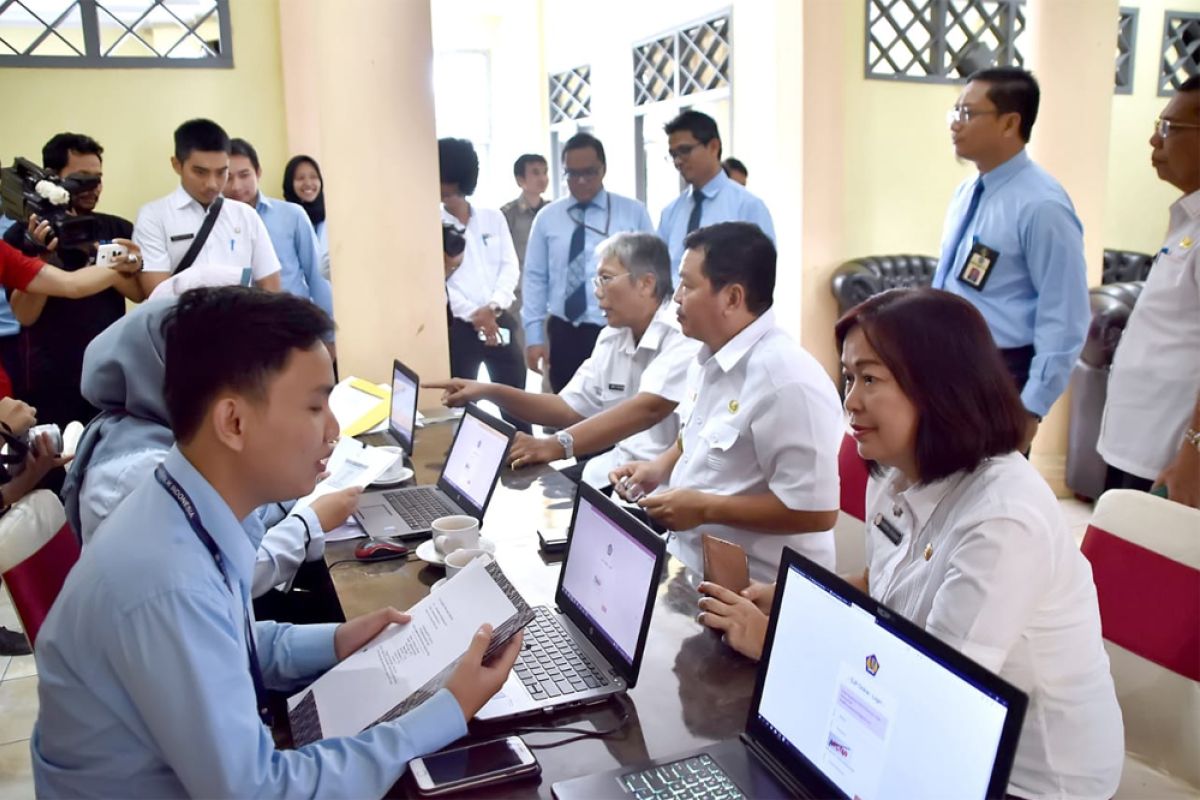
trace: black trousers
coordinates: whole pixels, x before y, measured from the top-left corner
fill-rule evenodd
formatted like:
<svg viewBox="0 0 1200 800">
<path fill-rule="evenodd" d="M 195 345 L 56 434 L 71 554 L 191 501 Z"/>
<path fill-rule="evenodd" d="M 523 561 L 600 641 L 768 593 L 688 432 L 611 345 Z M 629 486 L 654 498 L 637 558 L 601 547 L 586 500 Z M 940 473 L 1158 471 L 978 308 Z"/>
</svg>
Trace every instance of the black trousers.
<svg viewBox="0 0 1200 800">
<path fill-rule="evenodd" d="M 516 341 L 510 341 L 508 345 L 489 346 L 481 341 L 473 325 L 450 315 L 448 326 L 451 376 L 473 380 L 477 378 L 480 367 L 486 363 L 491 381 L 524 390 L 526 381 L 526 368 L 523 353 Z M 499 326 L 513 332 L 520 326 L 508 311 L 501 313 L 497 319 Z M 528 433 L 532 431 L 531 425 L 527 422 L 502 411 L 502 417 L 519 430 Z"/>
<path fill-rule="evenodd" d="M 346 619 L 328 569 L 323 559 L 303 563 L 298 571 L 290 591 L 286 593 L 273 589 L 253 600 L 255 619 L 301 624 L 322 623 L 332 622 L 341 623 Z"/>
<path fill-rule="evenodd" d="M 550 354 L 550 381 L 553 392 L 558 393 L 568 384 L 581 364 L 591 355 L 602 326 L 586 323 L 576 326 L 558 317 L 552 315 L 548 317 L 547 332 Z"/>
<path fill-rule="evenodd" d="M 1149 492 L 1153 485 L 1153 481 L 1126 472 L 1107 464 L 1107 470 L 1105 478 L 1104 490 L 1117 489 L 1130 489 L 1145 492 Z"/>
<path fill-rule="evenodd" d="M 1007 349 L 1001 348 L 1000 352 L 1007 368 L 1016 385 L 1018 392 L 1022 391 L 1028 381 L 1031 363 L 1034 353 L 1034 347 L 1031 345 L 1022 347 Z"/>
</svg>

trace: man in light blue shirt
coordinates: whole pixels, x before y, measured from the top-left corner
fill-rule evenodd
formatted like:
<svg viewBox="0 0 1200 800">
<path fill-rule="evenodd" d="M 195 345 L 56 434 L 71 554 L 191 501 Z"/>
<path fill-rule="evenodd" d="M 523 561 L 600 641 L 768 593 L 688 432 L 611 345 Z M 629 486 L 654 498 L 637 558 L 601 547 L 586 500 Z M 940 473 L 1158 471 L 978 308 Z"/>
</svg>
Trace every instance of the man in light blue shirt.
<svg viewBox="0 0 1200 800">
<path fill-rule="evenodd" d="M 663 127 L 668 136 L 669 156 L 688 185 L 687 189 L 662 211 L 657 234 L 667 242 L 676 286 L 684 250 L 684 240 L 693 230 L 721 222 L 743 221 L 755 224 L 774 242 L 775 233 L 771 216 L 763 201 L 728 176 L 721 165 L 722 146 L 716 121 L 701 112 L 689 110 L 681 113 Z"/>
<path fill-rule="evenodd" d="M 330 357 L 320 341 L 333 324 L 319 308 L 291 295 L 238 287 L 196 289 L 183 295 L 165 322 L 166 350 L 165 398 L 177 443 L 157 470 L 105 521 L 69 576 L 37 639 L 39 710 L 30 746 L 37 797 L 143 797 L 380 797 L 398 780 L 410 758 L 442 747 L 466 732 L 465 723 L 503 683 L 522 643 L 517 635 L 490 668 L 481 664 L 492 631 L 486 626 L 477 631 L 445 687 L 410 714 L 353 736 L 324 740 L 290 751 L 278 751 L 260 716 L 266 689 L 288 691 L 314 678 L 367 643 L 387 625 L 409 619 L 390 607 L 342 624 L 297 626 L 252 620 L 250 590 L 259 526 L 252 512 L 257 506 L 310 492 L 339 428 L 327 404 L 333 381 Z"/>
<path fill-rule="evenodd" d="M 527 246 L 522 280 L 523 294 L 522 319 L 526 340 L 526 361 L 528 368 L 540 372 L 548 368 L 552 390 L 557 393 L 567 385 L 579 366 L 591 355 L 596 339 L 606 323 L 591 288 L 598 264 L 596 246 L 611 235 L 626 231 L 654 232 L 648 214 L 641 202 L 608 192 L 603 185 L 606 168 L 604 146 L 589 133 L 576 133 L 564 146 L 563 159 L 570 195 L 546 205 L 535 218 Z"/>
<path fill-rule="evenodd" d="M 1037 113 L 1041 91 L 1029 72 L 1011 66 L 980 71 L 972 75 L 948 117 L 956 156 L 975 163 L 980 173 L 959 186 L 947 214 L 942 242 L 941 256 L 932 286 L 964 297 L 981 311 L 1017 385 L 1029 417 L 1023 450 L 1027 451 L 1039 423 L 1065 389 L 1071 369 L 1085 341 L 1090 316 L 1082 226 L 1063 187 L 1025 153 Z"/>
</svg>

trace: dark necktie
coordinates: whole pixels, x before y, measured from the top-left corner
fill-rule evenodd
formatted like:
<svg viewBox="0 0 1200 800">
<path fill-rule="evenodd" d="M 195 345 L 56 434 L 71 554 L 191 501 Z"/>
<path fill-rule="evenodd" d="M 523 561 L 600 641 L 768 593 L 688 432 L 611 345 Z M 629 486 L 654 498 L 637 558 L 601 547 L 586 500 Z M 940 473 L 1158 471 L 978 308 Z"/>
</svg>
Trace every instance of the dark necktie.
<svg viewBox="0 0 1200 800">
<path fill-rule="evenodd" d="M 584 253 L 586 234 L 585 219 L 586 211 L 592 204 L 588 202 L 581 202 L 572 206 L 572 210 L 579 210 L 579 217 L 575 220 L 576 226 L 569 243 L 567 281 L 567 292 L 564 304 L 564 312 L 569 322 L 575 322 L 587 312 L 587 283 L 585 275 L 586 258 Z"/>
<path fill-rule="evenodd" d="M 955 236 L 951 247 L 943 253 L 932 286 L 937 289 L 941 289 L 945 286 L 948 276 L 952 271 L 959 247 L 978 209 L 984 189 L 982 178 L 978 178 L 976 182 L 968 207 Z"/>
<path fill-rule="evenodd" d="M 702 205 L 705 198 L 702 192 L 694 189 L 692 194 L 693 200 L 693 207 L 688 222 L 686 233 L 690 234 L 697 229 L 700 225 L 702 210 Z"/>
</svg>

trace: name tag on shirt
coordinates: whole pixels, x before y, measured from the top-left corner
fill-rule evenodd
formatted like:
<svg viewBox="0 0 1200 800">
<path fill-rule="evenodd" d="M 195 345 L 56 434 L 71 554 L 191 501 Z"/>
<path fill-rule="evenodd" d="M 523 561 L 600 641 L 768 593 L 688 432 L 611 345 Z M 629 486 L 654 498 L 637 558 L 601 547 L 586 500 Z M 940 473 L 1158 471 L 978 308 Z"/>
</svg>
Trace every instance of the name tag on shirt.
<svg viewBox="0 0 1200 800">
<path fill-rule="evenodd" d="M 171 242 L 185 241 L 186 240 L 193 239 L 196 233 L 188 233 L 184 234 L 174 235 L 169 238 Z"/>
<path fill-rule="evenodd" d="M 877 513 L 873 519 L 873 523 L 891 542 L 894 546 L 898 546 L 902 539 L 902 533 L 881 513 Z"/>
<path fill-rule="evenodd" d="M 612 383 L 608 383 L 607 388 L 611 391 L 624 391 L 626 387 L 624 384 Z"/>
<path fill-rule="evenodd" d="M 975 242 L 958 276 L 958 280 L 975 290 L 982 291 L 999 256 L 999 252 L 986 246 L 979 242 Z"/>
</svg>

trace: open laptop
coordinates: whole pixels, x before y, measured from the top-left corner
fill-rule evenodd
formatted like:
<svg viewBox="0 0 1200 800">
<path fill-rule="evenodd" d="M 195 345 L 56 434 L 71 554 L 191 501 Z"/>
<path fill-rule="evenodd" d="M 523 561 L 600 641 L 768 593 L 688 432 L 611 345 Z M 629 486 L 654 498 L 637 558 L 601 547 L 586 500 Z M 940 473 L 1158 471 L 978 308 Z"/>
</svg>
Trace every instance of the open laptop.
<svg viewBox="0 0 1200 800">
<path fill-rule="evenodd" d="M 926 798 L 1003 798 L 1028 700 L 1022 692 L 798 553 L 785 548 L 765 646 L 745 732 L 738 738 L 644 767 L 620 769 L 554 784 L 555 798 L 673 796 L 668 786 L 688 784 L 690 796 L 751 797 L 861 798 L 871 800 Z"/>
<path fill-rule="evenodd" d="M 410 458 L 413 452 L 415 424 L 417 412 L 419 380 L 417 374 L 398 360 L 394 360 L 393 365 L 388 424 L 388 431 L 362 436 L 361 440 L 366 444 L 372 446 L 398 446 L 402 448 L 405 456 Z"/>
<path fill-rule="evenodd" d="M 436 485 L 374 491 L 363 493 L 354 517 L 369 535 L 376 538 L 421 536 L 429 533 L 432 520 L 448 515 L 465 514 L 482 521 L 515 434 L 513 427 L 470 404 L 465 409 Z"/>
<path fill-rule="evenodd" d="M 662 570 L 665 563 L 665 541 L 591 486 L 581 483 L 577 491 L 568 541 L 555 595 L 556 609 L 537 606 L 535 619 L 525 629 L 525 646 L 504 686 L 477 715 L 478 720 L 493 720 L 598 702 L 636 685 Z"/>
</svg>

